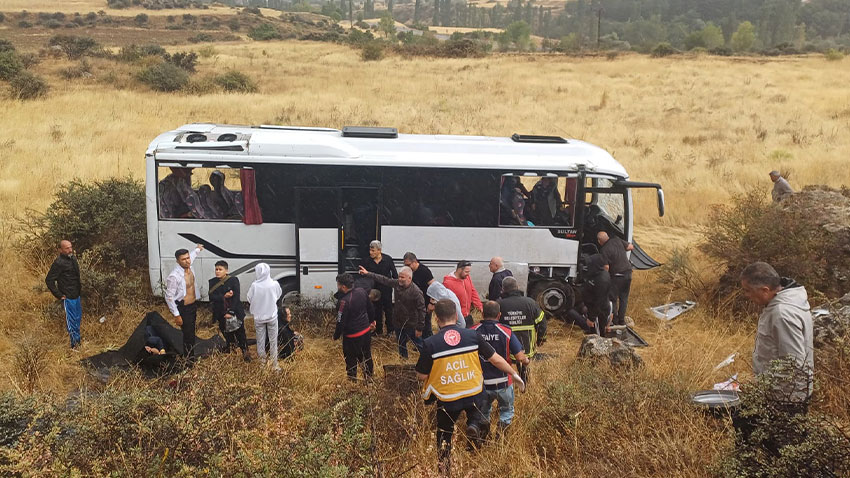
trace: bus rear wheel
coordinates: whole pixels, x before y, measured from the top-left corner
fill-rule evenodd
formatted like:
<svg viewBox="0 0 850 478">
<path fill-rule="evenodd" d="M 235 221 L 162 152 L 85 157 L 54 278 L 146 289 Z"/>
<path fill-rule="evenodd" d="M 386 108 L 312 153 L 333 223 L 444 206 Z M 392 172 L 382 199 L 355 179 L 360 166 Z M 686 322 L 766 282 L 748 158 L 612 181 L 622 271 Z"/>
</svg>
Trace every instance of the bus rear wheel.
<svg viewBox="0 0 850 478">
<path fill-rule="evenodd" d="M 287 305 L 297 305 L 300 301 L 300 293 L 298 289 L 297 280 L 293 277 L 287 277 L 281 279 L 278 281 L 282 290 L 281 303 Z"/>
<path fill-rule="evenodd" d="M 571 286 L 565 282 L 550 280 L 536 283 L 529 287 L 529 292 L 528 296 L 536 300 L 540 306 L 547 314 L 560 318 L 565 317 L 568 310 L 574 306 L 574 293 Z"/>
</svg>

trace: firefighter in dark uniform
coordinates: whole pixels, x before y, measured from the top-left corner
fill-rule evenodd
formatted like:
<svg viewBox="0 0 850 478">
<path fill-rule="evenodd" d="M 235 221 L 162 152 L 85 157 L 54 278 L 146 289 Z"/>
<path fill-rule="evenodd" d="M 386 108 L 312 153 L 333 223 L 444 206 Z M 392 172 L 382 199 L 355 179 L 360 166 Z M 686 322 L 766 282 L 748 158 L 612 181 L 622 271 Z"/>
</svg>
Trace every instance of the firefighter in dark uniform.
<svg viewBox="0 0 850 478">
<path fill-rule="evenodd" d="M 427 403 L 437 401 L 436 432 L 439 470 L 442 475 L 450 476 L 451 443 L 455 424 L 462 411 L 466 413 L 467 423 L 466 435 L 474 444 L 481 439 L 483 418 L 480 410 L 484 397 L 484 380 L 481 360 L 486 360 L 502 372 L 511 375 L 518 388 L 524 390 L 524 382 L 505 360 L 474 330 L 462 328 L 457 325 L 457 311 L 453 301 L 445 299 L 437 301 L 434 312 L 440 329 L 438 333 L 426 339 L 416 366 L 417 377 L 424 382 L 424 397 Z"/>
<path fill-rule="evenodd" d="M 520 340 L 529 359 L 533 358 L 536 353 L 536 347 L 542 344 L 545 339 L 547 324 L 544 312 L 535 300 L 524 296 L 523 292 L 519 290 L 517 280 L 512 277 L 506 277 L 503 281 L 503 297 L 498 300 L 501 310 L 500 323 L 508 325 Z M 517 365 L 521 376 L 525 382 L 528 382 L 528 366 L 520 363 Z"/>
<path fill-rule="evenodd" d="M 517 336 L 513 334 L 511 328 L 498 322 L 500 314 L 500 307 L 498 303 L 492 300 L 486 302 L 483 306 L 483 320 L 471 328 L 480 333 L 485 340 L 510 364 L 512 355 L 516 357 L 518 363 L 527 365 L 529 361 Z M 485 438 L 489 427 L 489 419 L 493 400 L 498 401 L 499 411 L 499 434 L 505 431 L 511 424 L 514 414 L 514 390 L 511 377 L 488 363 L 483 363 L 483 368 L 486 399 L 482 411 L 485 421 Z"/>
</svg>

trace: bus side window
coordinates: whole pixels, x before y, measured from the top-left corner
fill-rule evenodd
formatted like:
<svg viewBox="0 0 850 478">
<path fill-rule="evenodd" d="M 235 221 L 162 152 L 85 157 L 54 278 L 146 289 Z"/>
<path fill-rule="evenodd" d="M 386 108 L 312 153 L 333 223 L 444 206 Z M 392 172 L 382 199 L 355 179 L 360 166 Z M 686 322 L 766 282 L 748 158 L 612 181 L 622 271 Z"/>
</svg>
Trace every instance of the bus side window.
<svg viewBox="0 0 850 478">
<path fill-rule="evenodd" d="M 242 192 L 242 182 L 239 169 L 221 168 L 213 168 L 159 167 L 159 174 L 162 178 L 158 185 L 158 204 L 161 218 L 238 220 L 244 219 L 244 202 Z"/>
</svg>

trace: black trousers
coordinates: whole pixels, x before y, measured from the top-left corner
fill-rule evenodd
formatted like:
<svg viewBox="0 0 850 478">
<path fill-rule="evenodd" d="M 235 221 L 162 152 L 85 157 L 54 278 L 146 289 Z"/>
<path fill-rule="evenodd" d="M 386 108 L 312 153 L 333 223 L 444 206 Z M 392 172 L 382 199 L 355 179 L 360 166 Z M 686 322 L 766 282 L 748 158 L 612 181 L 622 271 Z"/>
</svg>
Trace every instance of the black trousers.
<svg viewBox="0 0 850 478">
<path fill-rule="evenodd" d="M 181 300 L 177 304 L 177 308 L 182 320 L 181 330 L 183 337 L 184 355 L 191 358 L 194 354 L 194 348 L 196 340 L 196 328 L 197 306 L 197 302 L 185 306 Z"/>
<path fill-rule="evenodd" d="M 461 412 L 465 412 L 467 420 L 467 427 L 475 427 L 480 431 L 486 420 L 480 410 L 482 405 L 479 399 L 473 404 L 462 409 L 452 410 L 446 410 L 444 404 L 438 404 L 436 415 L 436 435 L 438 455 L 438 466 L 440 471 L 443 476 L 450 476 L 452 440 L 454 432 L 455 423 L 459 418 Z M 478 397 L 483 399 L 483 396 Z"/>
<path fill-rule="evenodd" d="M 386 326 L 387 334 L 393 331 L 392 319 L 393 315 L 392 289 L 379 289 L 381 293 L 381 298 L 379 302 L 374 303 L 376 323 L 376 328 L 375 332 L 379 334 L 383 333 L 383 322 L 386 321 Z"/>
<path fill-rule="evenodd" d="M 373 362 L 371 354 L 371 334 L 367 332 L 359 337 L 350 338 L 348 337 L 343 337 L 342 342 L 343 353 L 348 377 L 353 380 L 357 378 L 357 370 L 358 364 L 362 367 L 365 379 L 371 379 L 373 372 Z"/>
<path fill-rule="evenodd" d="M 426 310 L 425 315 L 425 327 L 422 334 L 422 340 L 433 335 L 432 328 L 432 315 L 433 315 L 432 311 Z"/>
<path fill-rule="evenodd" d="M 610 295 L 613 306 L 614 318 L 614 325 L 625 325 L 624 319 L 626 314 L 632 276 L 632 272 L 628 272 L 621 275 L 617 274 L 612 275 L 611 280 L 611 290 Z"/>
</svg>

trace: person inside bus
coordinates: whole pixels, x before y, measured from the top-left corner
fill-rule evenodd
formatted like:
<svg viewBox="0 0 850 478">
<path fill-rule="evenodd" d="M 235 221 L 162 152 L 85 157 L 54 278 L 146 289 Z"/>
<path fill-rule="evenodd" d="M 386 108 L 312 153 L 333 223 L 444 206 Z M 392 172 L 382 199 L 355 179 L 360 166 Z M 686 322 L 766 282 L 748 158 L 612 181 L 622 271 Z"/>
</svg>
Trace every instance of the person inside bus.
<svg viewBox="0 0 850 478">
<path fill-rule="evenodd" d="M 542 177 L 532 189 L 530 201 L 530 219 L 537 225 L 547 226 L 556 224 L 556 216 L 562 209 L 563 204 L 557 189 L 557 178 L 551 177 Z"/>
<path fill-rule="evenodd" d="M 525 213 L 526 209 L 526 203 L 521 193 L 517 192 L 514 192 L 510 201 L 510 205 L 509 209 L 500 208 L 501 210 L 501 225 L 511 225 L 534 226 L 534 223 L 528 220 Z"/>
<path fill-rule="evenodd" d="M 200 198 L 192 188 L 191 184 L 192 168 L 171 167 L 171 173 L 159 182 L 158 187 L 161 217 L 168 218 L 205 218 Z"/>
<path fill-rule="evenodd" d="M 208 199 L 209 216 L 213 219 L 241 219 L 243 215 L 242 200 L 241 196 L 238 192 L 228 189 L 225 185 L 225 174 L 218 170 L 214 170 L 210 175 L 209 180 L 212 190 L 209 194 Z"/>
</svg>

